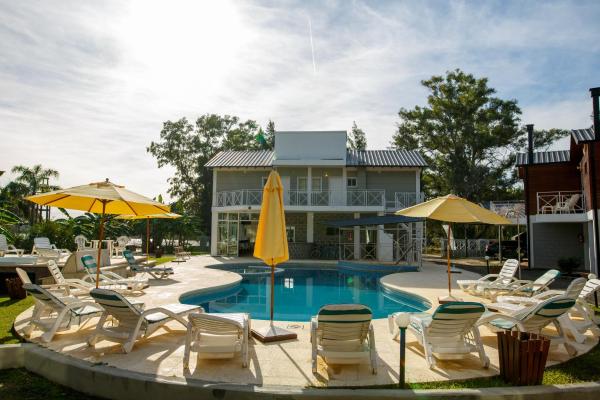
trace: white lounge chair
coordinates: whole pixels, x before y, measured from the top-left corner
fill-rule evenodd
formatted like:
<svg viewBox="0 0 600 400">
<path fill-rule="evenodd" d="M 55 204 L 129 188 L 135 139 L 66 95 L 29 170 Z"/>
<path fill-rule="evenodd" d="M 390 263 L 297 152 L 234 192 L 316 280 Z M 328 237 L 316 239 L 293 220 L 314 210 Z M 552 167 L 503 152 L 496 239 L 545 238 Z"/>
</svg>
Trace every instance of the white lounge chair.
<svg viewBox="0 0 600 400">
<path fill-rule="evenodd" d="M 589 303 L 594 293 L 600 292 L 600 280 L 596 279 L 590 279 L 585 284 L 577 299 L 575 306 L 566 314 L 558 318 L 561 325 L 566 332 L 571 334 L 578 343 L 583 343 L 585 340 L 585 334 L 587 330 L 591 330 L 596 336 L 600 336 L 600 329 L 598 325 L 600 322 L 596 316 L 594 310 Z"/>
<path fill-rule="evenodd" d="M 341 304 L 337 305 L 327 305 L 321 308 L 316 316 L 311 319 L 312 369 L 313 373 L 317 373 L 317 357 L 321 356 L 324 361 L 329 364 L 359 364 L 369 361 L 373 375 L 377 373 L 377 360 L 373 327 L 371 323 L 372 317 L 372 309 L 360 304 Z"/>
<path fill-rule="evenodd" d="M 535 280 L 534 281 L 526 280 L 517 280 L 505 285 L 491 285 L 484 288 L 485 297 L 489 298 L 494 302 L 499 295 L 512 296 L 528 296 L 530 297 L 542 292 L 548 290 L 550 284 L 552 284 L 560 275 L 560 271 L 553 269 L 547 271 Z"/>
<path fill-rule="evenodd" d="M 94 247 L 93 246 L 92 242 L 88 241 L 86 237 L 83 235 L 79 235 L 75 236 L 74 241 L 77 246 L 77 250 L 79 251 L 92 249 Z"/>
<path fill-rule="evenodd" d="M 141 277 L 124 278 L 117 274 L 111 271 L 101 271 L 99 275 L 100 279 L 99 286 L 110 285 L 126 285 L 131 292 L 143 292 L 144 288 L 148 287 L 148 280 Z M 94 257 L 90 255 L 85 255 L 80 258 L 87 273 L 84 279 L 94 284 L 96 283 L 97 273 L 97 265 Z"/>
<path fill-rule="evenodd" d="M 66 249 L 60 249 L 50 242 L 50 240 L 46 237 L 34 237 L 34 243 L 31 254 L 38 254 L 38 249 L 50 250 L 54 250 L 58 251 L 60 255 L 67 255 L 71 254 L 70 250 Z"/>
<path fill-rule="evenodd" d="M 174 273 L 173 268 L 169 267 L 159 267 L 146 265 L 142 265 L 138 263 L 133 255 L 129 250 L 123 251 L 123 255 L 127 262 L 131 271 L 135 274 L 140 273 L 147 273 L 155 279 L 160 279 L 169 277 L 169 275 Z"/>
<path fill-rule="evenodd" d="M 485 352 L 477 324 L 486 310 L 483 304 L 475 302 L 451 302 L 439 306 L 433 314 L 422 313 L 411 315 L 410 323 L 408 328 L 417 338 L 424 349 L 426 361 L 432 370 L 436 365 L 436 358 L 443 360 L 462 358 L 473 352 L 477 352 L 483 367 L 488 369 L 490 361 Z M 390 328 L 395 320 L 395 314 L 388 316 L 390 323 Z M 394 337 L 398 336 L 397 329 Z"/>
<path fill-rule="evenodd" d="M 112 251 L 114 255 L 114 256 L 118 257 L 120 253 L 122 255 L 124 250 L 126 250 L 126 247 L 130 240 L 129 237 L 125 236 L 119 236 L 115 242 L 113 244 Z"/>
<path fill-rule="evenodd" d="M 69 295 L 79 297 L 89 297 L 89 293 L 96 285 L 92 283 L 81 279 L 72 278 L 68 279 L 64 278 L 62 272 L 55 261 L 48 261 L 47 267 L 56 283 L 55 287 L 59 288 L 63 291 L 65 295 Z M 104 289 L 109 289 L 117 291 L 121 293 L 128 293 L 129 291 L 128 286 L 124 284 L 105 284 L 103 283 L 99 286 Z"/>
<path fill-rule="evenodd" d="M 0 234 L 0 252 L 4 253 L 6 255 L 13 254 L 18 256 L 22 256 L 24 254 L 24 250 L 22 249 L 17 249 L 14 245 L 10 244 L 7 243 L 7 239 L 5 235 L 4 234 Z"/>
<path fill-rule="evenodd" d="M 26 283 L 22 286 L 27 292 L 35 298 L 37 304 L 34 308 L 33 315 L 29 324 L 25 330 L 25 335 L 29 337 L 35 327 L 41 328 L 44 332 L 40 339 L 45 342 L 50 342 L 58 331 L 70 329 L 74 325 L 81 327 L 83 323 L 92 317 L 102 313 L 102 309 L 91 301 L 83 301 L 74 297 L 59 297 L 38 285 L 30 283 Z"/>
<path fill-rule="evenodd" d="M 187 332 L 183 364 L 185 369 L 189 368 L 190 351 L 196 351 L 198 359 L 216 359 L 233 358 L 237 353 L 241 354 L 243 368 L 248 367 L 248 342 L 250 331 L 250 318 L 248 314 L 244 313 L 226 313 L 220 314 L 190 313 L 188 317 Z"/>
<path fill-rule="evenodd" d="M 134 304 L 115 291 L 104 289 L 93 289 L 89 294 L 104 310 L 94 332 L 87 341 L 90 346 L 95 346 L 98 340 L 102 338 L 122 342 L 122 348 L 125 353 L 129 353 L 138 339 L 147 338 L 158 329 L 171 321 L 177 321 L 187 329 L 187 320 L 183 317 L 191 312 L 203 310 L 200 306 L 187 305 L 178 303 L 165 305 L 143 311 L 143 304 Z M 108 316 L 112 317 L 111 322 L 107 324 Z"/>
<path fill-rule="evenodd" d="M 577 354 L 577 350 L 573 346 L 558 321 L 558 318 L 568 312 L 575 304 L 575 300 L 562 297 L 549 299 L 526 309 L 513 315 L 509 315 L 502 313 L 489 312 L 481 318 L 478 324 L 489 324 L 493 330 L 511 330 L 516 329 L 521 332 L 530 332 L 540 334 L 543 329 L 552 323 L 555 327 L 559 336 L 554 336 L 544 335 L 551 339 L 554 344 L 563 344 L 568 353 L 573 356 Z"/>
<path fill-rule="evenodd" d="M 572 213 L 576 211 L 576 207 L 578 202 L 581 197 L 581 194 L 573 194 L 565 201 L 557 201 L 554 207 L 553 212 L 556 214 L 565 214 Z"/>
<path fill-rule="evenodd" d="M 516 280 L 515 275 L 519 266 L 518 260 L 514 259 L 507 259 L 498 274 L 489 274 L 475 280 L 457 280 L 457 283 L 464 292 L 480 296 L 484 294 L 484 289 L 491 285 L 507 285 Z"/>
</svg>

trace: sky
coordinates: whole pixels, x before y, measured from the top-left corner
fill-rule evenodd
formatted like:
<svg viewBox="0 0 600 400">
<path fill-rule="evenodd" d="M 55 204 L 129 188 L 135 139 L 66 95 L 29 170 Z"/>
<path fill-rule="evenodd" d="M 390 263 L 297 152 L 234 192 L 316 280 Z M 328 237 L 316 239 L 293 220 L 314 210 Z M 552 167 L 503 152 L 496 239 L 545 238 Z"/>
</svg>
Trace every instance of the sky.
<svg viewBox="0 0 600 400">
<path fill-rule="evenodd" d="M 522 123 L 533 123 L 539 128 L 579 128 L 591 126 L 591 101 L 588 88 L 600 85 L 600 1 L 292 1 L 288 2 L 147 0 L 131 1 L 60 1 L 0 0 L 0 170 L 9 170 L 15 165 L 41 164 L 60 171 L 59 186 L 67 187 L 108 178 L 146 196 L 166 195 L 171 168 L 159 168 L 145 147 L 158 139 L 163 121 L 186 117 L 191 120 L 207 113 L 227 114 L 255 120 L 264 126 L 272 118 L 278 130 L 349 130 L 354 120 L 367 134 L 369 149 L 387 148 L 398 123 L 397 110 L 425 104 L 427 93 L 419 81 L 458 68 L 488 80 L 500 98 L 516 99 L 523 111 Z M 0 185 L 6 184 L 12 176 L 9 172 L 0 178 Z M 565 140 L 554 147 L 567 146 Z"/>
</svg>

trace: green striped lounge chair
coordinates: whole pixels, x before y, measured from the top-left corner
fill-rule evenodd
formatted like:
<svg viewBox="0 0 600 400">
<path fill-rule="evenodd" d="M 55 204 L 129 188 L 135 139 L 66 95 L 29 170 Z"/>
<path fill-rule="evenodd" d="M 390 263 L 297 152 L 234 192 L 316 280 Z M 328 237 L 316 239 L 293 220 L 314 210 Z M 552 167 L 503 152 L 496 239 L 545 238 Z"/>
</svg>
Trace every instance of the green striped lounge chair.
<svg viewBox="0 0 600 400">
<path fill-rule="evenodd" d="M 129 292 L 143 292 L 144 288 L 148 287 L 148 280 L 141 277 L 125 278 L 111 271 L 102 270 L 100 273 L 100 279 L 99 286 L 110 285 L 126 285 Z M 84 280 L 88 280 L 95 285 L 96 281 L 96 273 L 97 265 L 95 259 L 92 255 L 85 255 L 80 258 L 87 274 Z"/>
<path fill-rule="evenodd" d="M 484 368 L 488 368 L 489 360 L 484 349 L 477 323 L 486 310 L 483 304 L 476 302 L 450 302 L 437 307 L 433 314 L 420 313 L 412 315 L 408 328 L 416 337 L 423 348 L 429 368 L 433 369 L 436 365 L 436 359 L 443 360 L 464 358 L 473 352 L 477 353 Z"/>
<path fill-rule="evenodd" d="M 576 300 L 560 296 L 546 300 L 536 305 L 527 308 L 517 313 L 512 315 L 500 313 L 488 312 L 477 324 L 487 324 L 494 330 L 517 330 L 521 332 L 528 332 L 540 334 L 543 329 L 550 325 L 554 325 L 557 331 L 557 336 L 544 335 L 550 338 L 553 344 L 563 344 L 568 353 L 573 356 L 577 354 L 577 350 L 573 346 L 559 323 L 558 318 L 567 313 L 575 305 Z"/>
<path fill-rule="evenodd" d="M 17 256 L 21 256 L 25 253 L 23 249 L 17 249 L 14 245 L 10 244 L 7 243 L 7 239 L 5 235 L 4 234 L 0 234 L 0 252 L 2 252 L 6 255 L 10 255 L 12 254 Z"/>
<path fill-rule="evenodd" d="M 559 317 L 558 320 L 564 330 L 572 336 L 579 343 L 583 343 L 586 339 L 585 334 L 589 329 L 595 336 L 600 336 L 600 329 L 598 325 L 600 321 L 595 315 L 594 310 L 589 302 L 592 301 L 594 293 L 600 292 L 600 279 L 590 279 L 585 282 L 584 287 L 577 298 L 574 307 L 567 313 Z"/>
<path fill-rule="evenodd" d="M 36 327 L 40 329 L 44 332 L 41 337 L 42 341 L 47 343 L 51 341 L 57 332 L 67 330 L 74 326 L 81 327 L 90 318 L 101 314 L 102 310 L 98 305 L 91 301 L 83 301 L 74 297 L 59 297 L 38 285 L 30 283 L 24 283 L 23 288 L 35 299 L 36 303 L 31 320 L 25 329 L 25 334 L 28 338 Z"/>
<path fill-rule="evenodd" d="M 197 352 L 197 359 L 221 359 L 234 358 L 237 354 L 241 355 L 243 368 L 248 367 L 248 358 L 250 326 L 250 318 L 249 314 L 243 313 L 221 313 L 217 314 L 199 313 L 190 313 L 188 317 L 187 331 L 183 365 L 185 370 L 189 368 L 189 360 L 191 351 Z"/>
<path fill-rule="evenodd" d="M 56 282 L 55 286 L 62 288 L 64 294 L 79 297 L 89 297 L 89 293 L 95 286 L 95 284 L 79 279 L 73 278 L 67 279 L 63 276 L 62 272 L 54 260 L 48 260 L 47 267 L 50 273 Z M 126 284 L 107 284 L 101 283 L 100 288 L 110 289 L 125 293 L 130 292 Z"/>
<path fill-rule="evenodd" d="M 113 341 L 122 342 L 121 346 L 125 353 L 129 353 L 138 339 L 148 338 L 155 331 L 171 321 L 177 321 L 187 329 L 186 315 L 195 311 L 202 311 L 201 306 L 187 305 L 178 303 L 164 305 L 144 311 L 143 303 L 136 304 L 132 303 L 116 291 L 105 289 L 93 289 L 90 294 L 97 304 L 101 306 L 104 310 L 94 332 L 88 339 L 88 344 L 93 347 L 102 337 Z"/>
<path fill-rule="evenodd" d="M 516 280 L 506 285 L 492 285 L 484 288 L 485 296 L 489 298 L 494 302 L 499 295 L 509 296 L 516 296 L 531 297 L 539 293 L 546 291 L 553 282 L 560 276 L 560 272 L 558 270 L 552 269 L 547 271 L 535 280 L 534 281 L 526 280 Z"/>
<path fill-rule="evenodd" d="M 312 373 L 317 374 L 317 357 L 320 356 L 327 364 L 357 364 L 369 362 L 373 374 L 377 374 L 377 359 L 373 327 L 371 323 L 373 313 L 369 307 L 359 304 L 337 304 L 323 306 L 311 320 L 312 368 Z"/>
<path fill-rule="evenodd" d="M 124 250 L 123 255 L 127 262 L 131 271 L 135 273 L 135 274 L 140 273 L 147 273 L 155 279 L 167 278 L 169 275 L 174 273 L 173 269 L 169 267 L 158 267 L 146 265 L 142 265 L 136 261 L 134 256 L 132 252 L 128 250 Z"/>
<path fill-rule="evenodd" d="M 486 287 L 496 285 L 505 286 L 516 280 L 515 275 L 519 266 L 518 260 L 514 259 L 507 259 L 498 274 L 489 274 L 475 280 L 457 280 L 458 285 L 462 291 L 475 295 L 482 296 Z"/>
</svg>

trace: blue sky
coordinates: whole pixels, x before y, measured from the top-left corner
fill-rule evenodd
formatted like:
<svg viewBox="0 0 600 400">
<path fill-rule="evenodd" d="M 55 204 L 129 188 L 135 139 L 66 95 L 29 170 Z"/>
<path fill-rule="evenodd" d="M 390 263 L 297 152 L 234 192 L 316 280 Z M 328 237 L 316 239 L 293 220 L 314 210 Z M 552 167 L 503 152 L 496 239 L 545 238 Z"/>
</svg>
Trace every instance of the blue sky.
<svg viewBox="0 0 600 400">
<path fill-rule="evenodd" d="M 264 124 L 272 118 L 279 130 L 349 129 L 353 120 L 367 132 L 370 148 L 387 148 L 395 129 L 398 108 L 424 104 L 426 94 L 419 81 L 455 68 L 488 78 L 500 97 L 517 99 L 523 111 L 523 123 L 533 123 L 542 128 L 576 128 L 590 126 L 591 103 L 588 88 L 600 85 L 600 2 L 596 1 L 475 1 L 373 2 L 351 1 L 244 2 L 156 1 L 0 1 L 0 170 L 10 169 L 13 165 L 41 163 L 61 171 L 60 184 L 65 187 L 108 177 L 148 196 L 166 193 L 169 168 L 159 169 L 144 147 L 157 138 L 163 121 L 187 116 L 190 120 L 205 113 L 232 114 Z M 309 20 L 312 28 L 313 49 L 309 37 Z M 5 174 L 0 181 L 4 185 L 11 176 Z"/>
</svg>

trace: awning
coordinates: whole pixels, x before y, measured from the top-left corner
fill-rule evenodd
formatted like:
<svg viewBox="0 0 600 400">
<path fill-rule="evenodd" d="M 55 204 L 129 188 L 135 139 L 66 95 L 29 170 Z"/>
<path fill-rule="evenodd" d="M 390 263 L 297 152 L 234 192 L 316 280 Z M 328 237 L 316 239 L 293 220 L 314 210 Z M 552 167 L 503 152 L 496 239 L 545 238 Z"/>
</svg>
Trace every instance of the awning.
<svg viewBox="0 0 600 400">
<path fill-rule="evenodd" d="M 399 215 L 387 215 L 385 216 L 381 216 L 367 217 L 355 219 L 328 221 L 323 222 L 323 224 L 329 226 L 339 228 L 343 227 L 360 226 L 371 226 L 391 224 L 421 222 L 424 220 L 421 218 L 417 218 L 407 217 Z"/>
</svg>

